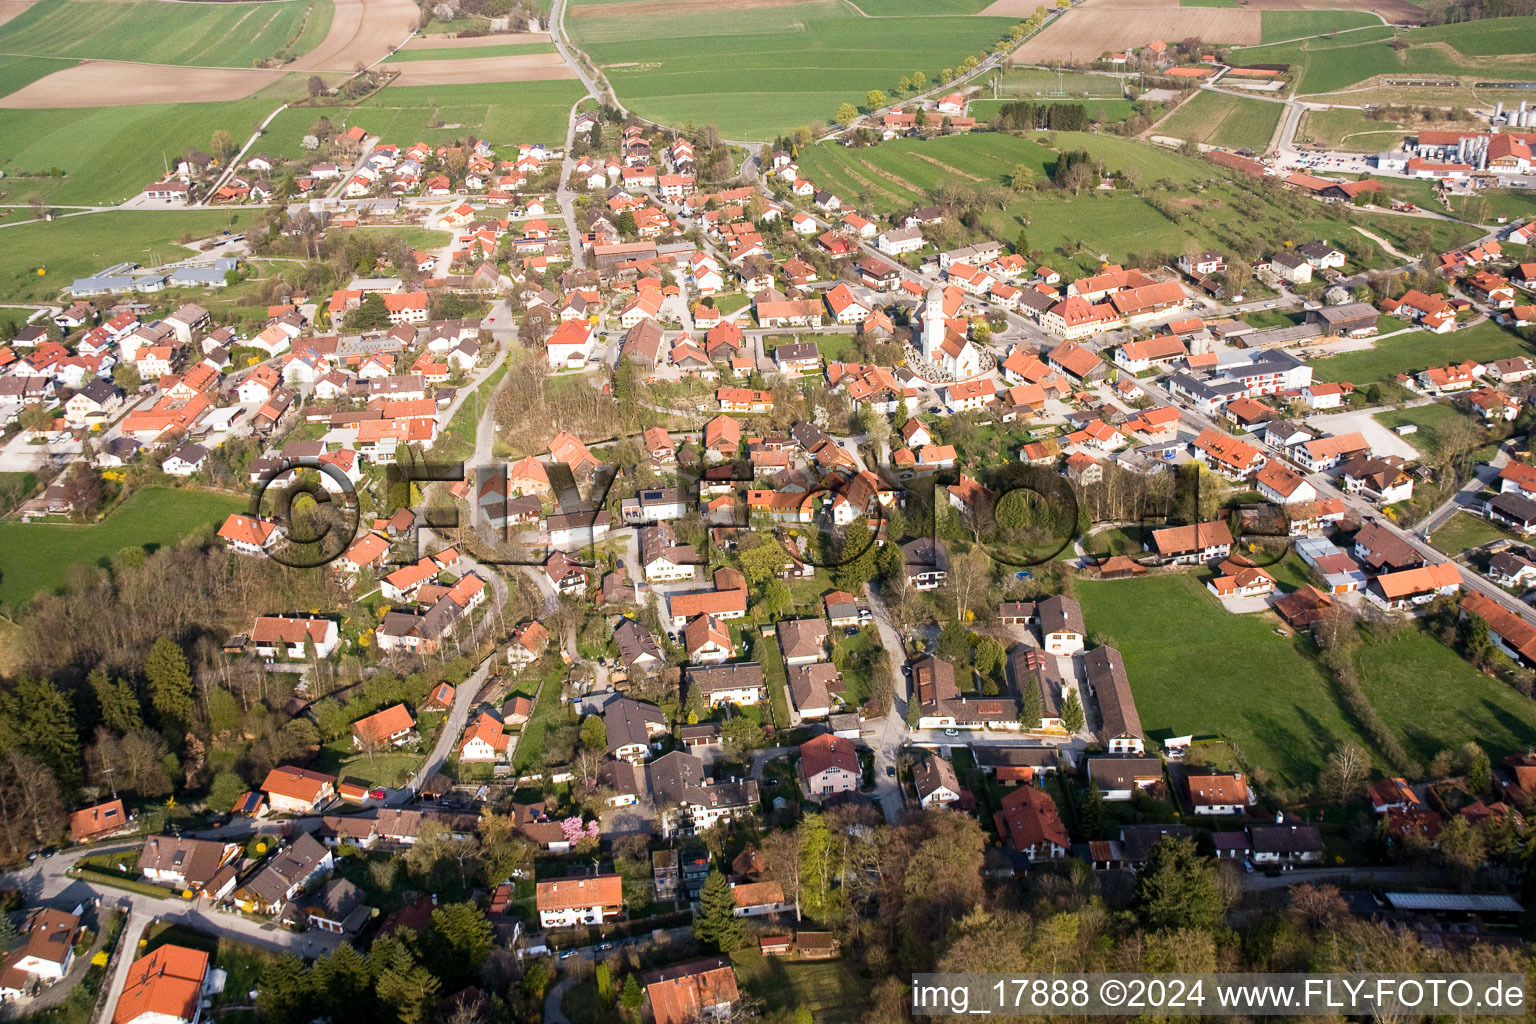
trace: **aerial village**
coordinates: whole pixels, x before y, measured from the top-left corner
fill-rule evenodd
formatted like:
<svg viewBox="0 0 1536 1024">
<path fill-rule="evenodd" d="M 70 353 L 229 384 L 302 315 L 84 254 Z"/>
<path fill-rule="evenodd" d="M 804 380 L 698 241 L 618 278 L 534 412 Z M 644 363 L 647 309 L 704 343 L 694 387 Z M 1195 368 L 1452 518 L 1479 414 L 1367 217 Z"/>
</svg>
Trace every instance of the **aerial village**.
<svg viewBox="0 0 1536 1024">
<path fill-rule="evenodd" d="M 327 160 L 296 170 L 255 155 L 210 198 L 265 203 L 282 173 L 288 197 L 198 271 L 118 266 L 73 282 L 71 304 L 16 330 L 0 353 L 0 416 L 11 444 L 42 446 L 50 479 L 13 510 L 24 524 L 90 519 L 107 484 L 246 493 L 296 478 L 355 514 L 350 534 L 322 556 L 297 502 L 231 511 L 211 533 L 242 575 L 276 561 L 324 588 L 258 609 L 217 638 L 214 662 L 274 683 L 273 722 L 304 723 L 280 756 L 221 761 L 205 818 L 146 835 L 140 825 L 159 802 L 111 795 L 68 814 L 74 865 L 38 869 L 82 899 L 29 912 L 0 981 L 6 999 L 42 1001 L 100 947 L 104 915 L 195 917 L 226 937 L 314 958 L 355 941 L 394 951 L 411 932 L 456 941 L 455 907 L 471 905 L 488 938 L 418 1019 L 456 1019 L 491 955 L 521 978 L 567 972 L 661 1024 L 757 1008 L 764 962 L 799 971 L 869 959 L 883 939 L 859 874 L 882 871 L 887 829 L 907 829 L 907 855 L 965 818 L 985 878 L 1025 885 L 1079 862 L 1116 898 L 1184 842 L 1246 893 L 1296 870 L 1394 865 L 1404 885 L 1381 894 L 1341 876 L 1343 915 L 1389 923 L 1451 950 L 1507 945 L 1523 906 L 1508 892 L 1536 784 L 1536 753 L 1450 750 L 1432 765 L 1342 742 L 1321 752 L 1309 778 L 1224 734 L 1213 692 L 1169 711 L 1167 671 L 1140 655 L 1114 609 L 1260 638 L 1327 666 L 1355 633 L 1425 628 L 1522 701 L 1535 668 L 1536 470 L 1526 442 L 1536 365 L 1528 356 L 1426 365 L 1383 386 L 1328 379 L 1328 358 L 1398 332 L 1437 337 L 1484 323 L 1536 326 L 1536 225 L 1514 222 L 1427 265 L 1383 276 L 1335 239 L 1279 238 L 1257 255 L 1201 249 L 1064 276 L 1021 244 L 973 237 L 941 203 L 882 218 L 806 175 L 790 147 L 765 150 L 754 181 L 716 173 L 721 144 L 594 111 L 574 118 L 573 144 L 431 146 L 346 127 Z M 451 236 L 439 250 L 393 246 L 338 287 L 279 295 L 255 319 L 214 316 L 202 302 L 239 281 L 248 254 L 339 243 L 365 225 L 419 225 Z M 255 982 L 241 958 L 172 940 L 116 972 L 112 1022 L 194 1021 Z M 1405 170 L 1440 177 L 1526 161 L 1508 132 L 1486 140 L 1423 133 Z M 1460 463 L 1435 462 L 1373 412 L 1451 408 L 1477 432 Z M 976 128 L 959 93 L 878 121 L 886 138 Z M 1275 186 L 1324 207 L 1371 191 L 1294 173 Z M 539 404 L 560 388 L 623 429 L 588 432 Z M 1249 670 L 1236 650 L 1227 666 L 1189 666 L 1185 684 L 1216 688 Z M 1125 596 L 1193 580 L 1193 604 L 1153 609 Z M 1500 539 L 1449 552 L 1431 542 L 1453 520 Z M 191 174 L 157 186 L 163 203 L 189 202 Z M 1360 698 L 1358 732 L 1380 744 L 1370 700 Z M 1257 162 L 1216 152 L 1211 164 L 1246 176 Z M 1155 695 L 1157 729 L 1144 728 L 1137 695 Z M 1118 187 L 1104 169 L 1084 164 L 1089 189 Z"/>
</svg>

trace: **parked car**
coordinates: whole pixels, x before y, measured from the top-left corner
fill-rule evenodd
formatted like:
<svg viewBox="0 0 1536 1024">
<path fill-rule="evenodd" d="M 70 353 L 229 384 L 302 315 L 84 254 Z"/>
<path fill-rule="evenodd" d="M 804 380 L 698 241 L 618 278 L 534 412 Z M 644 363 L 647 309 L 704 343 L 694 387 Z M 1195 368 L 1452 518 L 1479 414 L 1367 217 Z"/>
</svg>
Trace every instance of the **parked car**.
<svg viewBox="0 0 1536 1024">
<path fill-rule="evenodd" d="M 895 778 L 896 774 L 896 770 L 894 765 L 886 765 L 886 773 L 887 777 Z"/>
<path fill-rule="evenodd" d="M 944 730 L 944 735 L 948 737 L 955 737 L 959 735 L 958 730 L 952 728 L 948 728 Z"/>
</svg>

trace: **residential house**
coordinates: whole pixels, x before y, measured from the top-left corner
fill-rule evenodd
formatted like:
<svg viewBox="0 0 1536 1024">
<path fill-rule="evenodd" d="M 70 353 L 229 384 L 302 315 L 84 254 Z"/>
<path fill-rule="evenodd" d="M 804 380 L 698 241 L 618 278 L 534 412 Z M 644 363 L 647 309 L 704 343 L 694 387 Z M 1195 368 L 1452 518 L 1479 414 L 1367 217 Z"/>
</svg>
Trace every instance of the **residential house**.
<svg viewBox="0 0 1536 1024">
<path fill-rule="evenodd" d="M 921 806 L 926 809 L 956 803 L 961 800 L 962 792 L 953 763 L 932 753 L 913 768 L 913 783 Z"/>
<path fill-rule="evenodd" d="M 303 815 L 315 814 L 336 797 L 335 777 L 307 769 L 290 766 L 278 766 L 269 772 L 260 788 L 266 793 L 272 812 Z"/>
<path fill-rule="evenodd" d="M 1033 861 L 1053 860 L 1065 857 L 1070 846 L 1069 836 L 1052 799 L 1045 791 L 1023 784 L 1004 796 L 994 817 L 997 833 L 1005 838 L 1009 847 Z"/>
<path fill-rule="evenodd" d="M 857 751 L 852 742 L 829 733 L 823 733 L 800 745 L 800 772 L 812 799 L 819 799 L 836 793 L 855 792 L 859 789 L 862 773 Z"/>
<path fill-rule="evenodd" d="M 624 910 L 621 876 L 615 874 L 563 878 L 541 881 L 536 884 L 535 903 L 541 928 L 599 924 L 620 917 Z"/>
</svg>

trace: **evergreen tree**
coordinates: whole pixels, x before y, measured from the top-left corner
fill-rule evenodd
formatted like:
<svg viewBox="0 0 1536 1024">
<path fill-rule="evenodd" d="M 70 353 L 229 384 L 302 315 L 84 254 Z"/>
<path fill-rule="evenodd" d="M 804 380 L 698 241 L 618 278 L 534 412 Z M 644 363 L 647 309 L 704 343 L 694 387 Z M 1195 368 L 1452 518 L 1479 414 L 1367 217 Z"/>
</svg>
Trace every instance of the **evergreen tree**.
<svg viewBox="0 0 1536 1024">
<path fill-rule="evenodd" d="M 374 331 L 387 329 L 390 325 L 389 313 L 381 293 L 371 292 L 361 300 L 358 308 L 347 313 L 345 322 L 347 329 L 355 331 Z"/>
<path fill-rule="evenodd" d="M 1037 729 L 1044 714 L 1044 703 L 1042 691 L 1037 680 L 1032 676 L 1022 681 L 1021 706 L 1019 721 L 1027 729 Z"/>
<path fill-rule="evenodd" d="M 834 586 L 857 595 L 876 573 L 876 549 L 873 536 L 864 518 L 858 517 L 849 524 L 838 550 L 838 564 L 831 570 Z"/>
<path fill-rule="evenodd" d="M 619 1004 L 626 1018 L 631 1021 L 639 1021 L 644 1000 L 644 996 L 635 974 L 631 972 L 627 977 L 621 989 L 619 1000 Z"/>
<path fill-rule="evenodd" d="M 727 954 L 741 947 L 745 940 L 745 930 L 742 920 L 734 916 L 734 901 L 727 878 L 717 870 L 712 870 L 700 894 L 700 906 L 694 920 L 693 935 L 700 942 Z"/>
<path fill-rule="evenodd" d="M 97 701 L 99 721 L 115 734 L 122 735 L 143 728 L 144 723 L 139 702 L 131 684 L 125 679 L 112 679 L 104 668 L 98 667 L 88 675 L 87 680 Z"/>
<path fill-rule="evenodd" d="M 265 1024 L 298 1024 L 311 1018 L 312 992 L 309 976 L 302 961 L 293 954 L 284 952 L 262 969 L 259 990 L 256 1001 L 257 1014 Z"/>
<path fill-rule="evenodd" d="M 475 982 L 479 978 L 480 969 L 493 946 L 494 934 L 490 923 L 478 907 L 469 903 L 454 903 L 439 907 L 432 912 L 432 923 L 426 946 L 433 975 L 454 990 Z"/>
<path fill-rule="evenodd" d="M 595 715 L 589 715 L 582 723 L 580 729 L 580 737 L 583 748 L 601 753 L 607 749 L 607 739 L 605 722 L 601 716 Z"/>
<path fill-rule="evenodd" d="M 1061 718 L 1063 726 L 1071 733 L 1075 733 L 1084 727 L 1085 719 L 1085 713 L 1079 697 L 1076 690 L 1069 692 L 1062 704 L 1061 711 Z"/>
<path fill-rule="evenodd" d="M 163 724 L 183 728 L 192 722 L 194 714 L 193 689 L 189 666 L 179 646 L 168 638 L 162 637 L 156 640 L 145 662 L 144 670 L 148 683 L 152 706 Z"/>
<path fill-rule="evenodd" d="M 1109 829 L 1107 815 L 1102 794 L 1095 779 L 1091 778 L 1087 797 L 1081 816 L 1081 828 L 1089 840 L 1101 840 L 1109 838 Z"/>
<path fill-rule="evenodd" d="M 51 769 L 59 784 L 68 790 L 82 782 L 82 754 L 78 729 L 71 700 L 54 682 L 23 675 L 10 694 L 0 698 L 0 749 L 24 751 Z"/>
<path fill-rule="evenodd" d="M 1214 863 L 1198 854 L 1194 842 L 1188 839 L 1165 837 L 1153 849 L 1138 886 L 1138 914 L 1147 927 L 1156 930 L 1191 928 L 1210 929 L 1220 921 L 1224 908 Z"/>
<path fill-rule="evenodd" d="M 599 999 L 605 1005 L 611 1005 L 613 1001 L 611 970 L 606 960 L 598 964 L 595 971 L 595 980 Z"/>
<path fill-rule="evenodd" d="M 343 943 L 330 953 L 316 960 L 310 972 L 310 981 L 315 997 L 328 1012 L 332 1020 L 352 1019 L 371 1020 L 372 986 L 369 966 L 363 955 L 349 943 Z"/>
<path fill-rule="evenodd" d="M 940 657 L 949 661 L 963 661 L 970 652 L 970 639 L 968 630 L 957 618 L 953 618 L 940 631 L 937 648 Z"/>
<path fill-rule="evenodd" d="M 688 685 L 684 703 L 684 711 L 687 724 L 696 724 L 708 714 L 707 704 L 702 691 L 697 685 Z"/>
<path fill-rule="evenodd" d="M 922 712 L 914 690 L 909 700 L 907 707 L 905 721 L 908 729 L 914 730 L 918 730 Z"/>
<path fill-rule="evenodd" d="M 369 954 L 369 964 L 373 973 L 375 994 L 382 1008 L 392 1013 L 400 1024 L 424 1024 L 433 1019 L 433 1012 L 440 997 L 441 984 L 435 976 L 417 961 L 403 942 L 391 936 L 374 942 Z"/>
<path fill-rule="evenodd" d="M 1492 780 L 1491 762 L 1487 753 L 1479 747 L 1473 754 L 1469 762 L 1465 776 L 1467 788 L 1475 796 L 1479 796 L 1486 792 Z"/>
<path fill-rule="evenodd" d="M 800 908 L 803 913 L 819 920 L 826 921 L 835 901 L 836 891 L 831 884 L 837 875 L 836 846 L 832 833 L 823 815 L 812 813 L 806 815 L 799 826 L 800 854 Z"/>
</svg>

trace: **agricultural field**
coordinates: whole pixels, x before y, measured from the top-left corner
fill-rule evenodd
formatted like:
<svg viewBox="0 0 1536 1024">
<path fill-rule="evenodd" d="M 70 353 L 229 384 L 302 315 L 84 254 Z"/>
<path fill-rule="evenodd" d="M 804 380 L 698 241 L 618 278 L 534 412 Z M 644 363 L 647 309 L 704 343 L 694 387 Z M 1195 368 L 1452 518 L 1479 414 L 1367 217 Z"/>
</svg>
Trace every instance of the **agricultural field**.
<svg viewBox="0 0 1536 1024">
<path fill-rule="evenodd" d="M 0 522 L 0 606 L 12 611 L 39 592 L 63 586 L 73 565 L 100 565 L 126 547 L 160 547 L 173 544 L 202 527 L 219 525 L 230 513 L 245 510 L 249 501 L 243 496 L 198 491 L 151 488 L 137 492 L 97 524 Z"/>
<path fill-rule="evenodd" d="M 1058 149 L 1084 149 L 1113 171 L 1128 173 L 1144 187 L 1162 181 L 1178 184 L 1210 183 L 1199 196 L 1177 195 L 1158 188 L 1156 202 L 1176 208 L 1167 214 L 1131 190 L 1085 192 L 1077 196 L 1049 187 L 1020 195 L 1004 209 L 982 211 L 979 226 L 994 238 L 1012 239 L 1027 228 L 1031 248 L 1050 253 L 1049 262 L 1091 273 L 1101 259 L 1135 262 L 1133 255 L 1180 253 L 1187 238 L 1212 247 L 1231 246 L 1235 239 L 1254 239 L 1270 245 L 1320 238 L 1342 246 L 1367 268 L 1385 267 L 1392 259 L 1353 230 L 1351 224 L 1360 224 L 1398 246 L 1456 245 L 1477 233 L 1475 228 L 1444 221 L 1410 221 L 1384 214 L 1349 214 L 1347 219 L 1331 216 L 1318 203 L 1284 201 L 1264 204 L 1262 216 L 1249 216 L 1255 197 L 1210 164 L 1135 141 L 1102 134 L 1051 132 Z M 811 180 L 877 213 L 893 213 L 927 199 L 939 182 L 1001 184 L 1016 166 L 1028 166 L 1043 183 L 1056 153 L 1036 141 L 993 132 L 928 140 L 900 140 L 857 150 L 828 144 L 801 150 L 799 163 Z"/>
<path fill-rule="evenodd" d="M 55 204 L 112 205 L 133 197 L 149 182 L 155 181 L 189 149 L 208 150 L 213 132 L 222 128 L 241 141 L 275 108 L 270 100 L 251 99 L 225 103 L 195 103 L 54 110 L 0 110 L 0 192 L 5 203 L 24 203 L 37 196 Z M 55 168 L 63 172 L 61 176 L 43 176 Z"/>
<path fill-rule="evenodd" d="M 918 70 L 937 82 L 941 69 L 985 52 L 1014 23 L 1012 19 L 907 17 L 858 18 L 852 7 L 830 3 L 797 4 L 790 19 L 782 7 L 733 9 L 728 20 L 703 16 L 706 4 L 690 5 L 687 14 L 651 0 L 578 4 L 566 13 L 566 29 L 604 74 L 619 97 L 636 113 L 662 122 L 712 124 L 732 139 L 767 139 L 813 122 L 830 120 L 842 102 L 863 106 L 867 90 L 879 89 L 894 97 L 898 76 Z"/>
<path fill-rule="evenodd" d="M 1261 15 L 1262 31 L 1261 42 L 1265 44 L 1280 41 L 1320 35 L 1371 26 L 1380 26 L 1381 22 L 1376 16 L 1364 11 L 1328 10 L 1264 10 Z"/>
<path fill-rule="evenodd" d="M 1158 134 L 1231 148 L 1264 152 L 1268 147 L 1285 108 L 1281 103 L 1240 97 L 1225 93 L 1200 91 L 1155 128 Z"/>
<path fill-rule="evenodd" d="M 1505 755 L 1526 752 L 1536 741 L 1536 703 L 1495 679 L 1486 676 L 1423 631 L 1408 626 L 1389 639 L 1364 644 L 1358 656 L 1361 686 L 1388 727 L 1397 735 L 1410 755 L 1427 765 L 1438 752 L 1475 739 L 1497 764 Z"/>
<path fill-rule="evenodd" d="M 813 180 L 881 213 L 893 213 L 926 199 L 932 189 L 945 182 L 999 182 L 1019 164 L 1030 165 L 1043 180 L 1046 166 L 1054 157 L 1053 152 L 1036 143 L 999 134 L 978 134 L 925 141 L 909 139 L 897 140 L 865 149 L 850 149 L 835 145 L 823 145 L 801 150 L 800 163 L 804 172 Z"/>
<path fill-rule="evenodd" d="M 73 60 L 41 56 L 0 56 L 0 96 L 7 95 L 23 87 L 48 75 L 74 66 L 77 62 Z"/>
<path fill-rule="evenodd" d="M 1429 43 L 1444 43 L 1465 56 L 1498 56 L 1536 52 L 1536 17 L 1495 18 L 1411 30 L 1403 33 L 1403 39 L 1413 46 Z"/>
<path fill-rule="evenodd" d="M 85 276 L 113 263 L 129 260 L 146 264 L 186 258 L 194 252 L 178 244 L 182 238 L 202 238 L 245 222 L 249 213 L 217 210 L 176 212 L 119 211 L 58 218 L 54 221 L 24 224 L 0 230 L 0 286 L 13 301 L 49 301 L 75 278 Z"/>
<path fill-rule="evenodd" d="M 1531 355 L 1536 348 L 1517 333 L 1486 321 L 1475 326 L 1440 335 L 1422 331 L 1377 340 L 1374 347 L 1316 360 L 1314 364 L 1314 378 L 1320 381 L 1350 381 L 1358 386 L 1388 379 L 1397 374 L 1466 359 L 1489 360 L 1521 355 Z"/>
<path fill-rule="evenodd" d="M 1262 41 L 1261 17 L 1258 11 L 1220 8 L 1138 7 L 1099 7 L 1087 4 L 1073 8 L 1015 49 L 1012 59 L 1027 64 L 1049 64 L 1056 61 L 1078 65 L 1088 64 L 1107 52 L 1142 46 L 1154 38 L 1173 40 L 1195 37 L 1214 43 L 1253 46 Z"/>
<path fill-rule="evenodd" d="M 409 48 L 398 50 L 387 59 L 385 63 L 405 63 L 440 60 L 468 60 L 556 52 L 554 45 L 548 42 L 540 43 L 529 43 L 429 49 Z"/>
<path fill-rule="evenodd" d="M 1275 634 L 1270 616 L 1227 614 L 1193 576 L 1182 574 L 1121 581 L 1078 583 L 1077 592 L 1089 630 L 1104 637 L 1122 653 L 1144 732 L 1153 740 L 1181 734 L 1220 735 L 1234 742 L 1253 766 L 1262 766 L 1277 780 L 1289 785 L 1310 785 L 1328 754 L 1346 742 L 1370 747 L 1344 713 L 1323 670 L 1310 651 L 1310 639 Z M 1245 671 L 1233 672 L 1234 658 L 1240 658 Z M 1148 616 L 1148 608 L 1161 609 L 1161 614 Z"/>
<path fill-rule="evenodd" d="M 538 141 L 563 144 L 570 110 L 584 92 L 577 81 L 518 82 L 515 87 L 485 84 L 386 88 L 356 106 L 291 108 L 274 119 L 259 145 L 264 151 L 292 159 L 305 157 L 301 141 L 322 114 L 335 123 L 361 124 L 371 133 L 407 145 L 420 139 L 434 145 L 472 134 L 498 144 Z"/>
<path fill-rule="evenodd" d="M 297 56 L 319 44 L 332 20 L 332 0 L 267 0 L 263 2 L 167 3 L 157 0 L 125 0 L 109 3 L 80 0 L 42 0 L 0 28 L 0 53 L 212 67 L 249 67 L 282 54 Z"/>
<path fill-rule="evenodd" d="M 1421 75 L 1454 77 L 1485 74 L 1512 80 L 1536 80 L 1536 63 L 1511 58 L 1512 54 L 1536 53 L 1532 32 L 1525 24 L 1536 19 L 1490 19 L 1398 33 L 1387 26 L 1372 27 L 1319 39 L 1243 48 L 1235 52 L 1232 59 L 1246 63 L 1287 63 L 1299 69 L 1297 94 L 1325 94 L 1349 88 L 1376 76 Z M 1400 54 L 1387 42 L 1395 35 L 1409 45 Z M 1356 98 L 1340 102 L 1359 103 L 1363 100 Z"/>
</svg>

